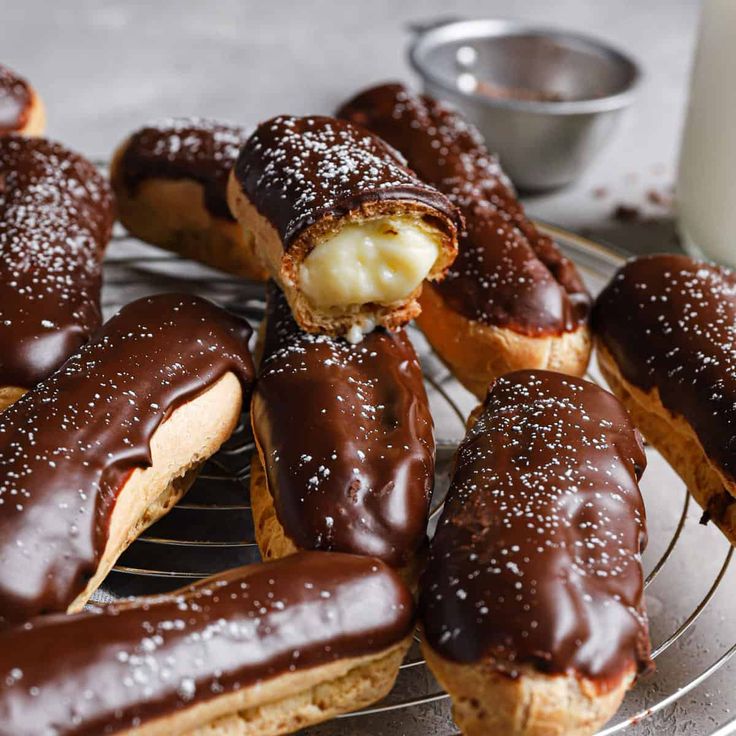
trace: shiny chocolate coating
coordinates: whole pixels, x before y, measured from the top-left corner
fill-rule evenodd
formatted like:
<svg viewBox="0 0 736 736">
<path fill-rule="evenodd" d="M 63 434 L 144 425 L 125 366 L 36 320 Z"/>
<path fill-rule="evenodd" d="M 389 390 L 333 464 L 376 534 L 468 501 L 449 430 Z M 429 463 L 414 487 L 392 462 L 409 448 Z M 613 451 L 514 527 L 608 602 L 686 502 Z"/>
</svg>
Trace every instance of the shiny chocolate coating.
<svg viewBox="0 0 736 736">
<path fill-rule="evenodd" d="M 94 574 L 107 541 L 110 519 L 119 493 L 133 469 L 150 466 L 150 439 L 157 428 L 180 405 L 198 395 L 230 370 L 240 378 L 247 394 L 254 372 L 248 345 L 249 325 L 199 297 L 172 294 L 141 299 L 126 306 L 100 329 L 96 336 L 65 363 L 63 367 L 0 414 L 0 624 L 23 621 L 37 614 L 65 610 Z"/>
<path fill-rule="evenodd" d="M 241 148 L 248 136 L 244 128 L 236 125 L 199 118 L 183 118 L 169 120 L 147 126 L 133 133 L 125 146 L 120 162 L 119 177 L 132 196 L 143 181 L 154 178 L 177 180 L 182 179 L 193 179 L 204 188 L 204 205 L 212 215 L 230 220 L 234 220 L 228 207 L 226 193 L 228 176 Z"/>
<path fill-rule="evenodd" d="M 58 615 L 38 618 L 30 623 L 0 632 L 0 733 L 4 736 L 96 736 L 127 730 L 270 679 L 345 658 L 374 654 L 397 644 L 412 631 L 413 599 L 398 575 L 378 560 L 334 553 L 300 553 L 284 559 L 231 570 L 177 592 L 69 616 Z"/>
<path fill-rule="evenodd" d="M 661 254 L 631 260 L 621 269 L 597 299 L 594 310 L 594 327 L 598 339 L 611 354 L 625 380 L 646 392 L 656 389 L 662 403 L 671 413 L 681 416 L 691 425 L 706 453 L 729 477 L 736 479 L 736 274 L 727 269 L 679 255 Z"/>
<path fill-rule="evenodd" d="M 110 237 L 114 214 L 111 195 L 106 182 L 91 163 L 60 145 L 47 140 L 11 135 L 0 137 L 0 385 L 30 388 L 55 370 L 86 341 L 101 322 L 99 302 L 103 251 Z"/>
<path fill-rule="evenodd" d="M 235 175 L 243 191 L 262 216 L 270 222 L 279 234 L 285 250 L 309 227 L 324 218 L 339 219 L 369 203 L 402 200 L 414 201 L 437 210 L 438 214 L 459 224 L 456 211 L 445 196 L 419 179 L 406 165 L 401 155 L 371 133 L 343 121 L 321 116 L 303 117 L 279 116 L 261 124 L 243 147 L 235 167 Z"/>
<path fill-rule="evenodd" d="M 559 250 L 551 239 L 541 234 L 527 217 L 498 161 L 487 149 L 478 131 L 451 108 L 428 97 L 416 95 L 401 84 L 386 84 L 364 91 L 339 109 L 338 115 L 379 135 L 407 158 L 409 166 L 426 181 L 439 189 L 459 208 L 465 219 L 465 230 L 460 239 L 458 256 L 443 282 L 424 286 L 437 290 L 449 308 L 469 319 L 496 326 L 507 327 L 521 333 L 537 336 L 575 330 L 588 317 L 590 298 L 574 265 Z"/>
<path fill-rule="evenodd" d="M 548 371 L 518 371 L 496 380 L 459 448 L 453 478 L 423 578 L 420 616 L 426 638 L 433 649 L 448 660 L 471 664 L 491 660 L 494 667 L 514 677 L 523 664 L 545 673 L 572 674 L 595 679 L 604 687 L 632 668 L 642 670 L 649 666 L 649 645 L 640 554 L 646 543 L 645 511 L 637 482 L 647 463 L 640 438 L 616 397 L 591 382 Z"/>
<path fill-rule="evenodd" d="M 27 122 L 32 103 L 32 96 L 30 87 L 26 81 L 15 74 L 12 70 L 0 65 L 0 136 L 23 129 Z"/>
<path fill-rule="evenodd" d="M 355 346 L 342 339 L 305 333 L 297 327 L 283 295 L 272 282 L 269 286 L 263 355 L 251 411 L 255 436 L 263 454 L 268 483 L 279 521 L 288 535 L 300 549 L 322 549 L 373 555 L 398 568 L 409 563 L 425 541 L 425 532 L 434 471 L 434 445 L 433 425 L 421 372 L 413 347 L 403 330 L 393 333 L 377 328 Z"/>
</svg>

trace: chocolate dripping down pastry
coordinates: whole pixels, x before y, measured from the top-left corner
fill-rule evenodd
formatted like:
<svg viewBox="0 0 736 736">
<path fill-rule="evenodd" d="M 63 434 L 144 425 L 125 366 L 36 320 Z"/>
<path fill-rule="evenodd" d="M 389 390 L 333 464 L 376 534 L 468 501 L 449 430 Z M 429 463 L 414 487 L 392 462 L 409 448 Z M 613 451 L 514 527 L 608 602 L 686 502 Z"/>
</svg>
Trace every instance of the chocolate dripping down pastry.
<svg viewBox="0 0 736 736">
<path fill-rule="evenodd" d="M 370 130 L 400 151 L 417 174 L 444 193 L 461 212 L 465 223 L 459 242 L 459 254 L 443 281 L 426 285 L 419 299 L 422 310 L 416 321 L 435 350 L 465 387 L 482 400 L 492 379 L 510 371 L 524 368 L 549 369 L 582 376 L 588 364 L 591 342 L 587 319 L 591 300 L 575 267 L 550 238 L 542 234 L 526 215 L 496 158 L 487 150 L 479 132 L 455 110 L 429 97 L 417 95 L 401 84 L 385 84 L 364 91 L 340 107 L 337 115 Z"/>
<path fill-rule="evenodd" d="M 337 336 L 346 334 L 354 343 L 377 325 L 396 330 L 420 313 L 418 299 L 424 279 L 441 280 L 456 255 L 460 216 L 448 199 L 409 170 L 400 154 L 375 136 L 346 122 L 327 117 L 301 117 L 279 116 L 261 124 L 245 144 L 229 179 L 228 198 L 231 210 L 245 230 L 254 235 L 257 254 L 285 294 L 298 324 L 307 331 Z"/>
<path fill-rule="evenodd" d="M 170 594 L 122 602 L 75 614 L 46 616 L 0 632 L 0 733 L 4 736 L 90 736 L 94 734 L 177 735 L 211 733 L 267 736 L 288 733 L 377 701 L 390 691 L 410 641 L 413 624 L 413 598 L 398 575 L 379 560 L 343 554 L 311 552 L 227 571 Z"/>
<path fill-rule="evenodd" d="M 615 712 L 637 675 L 651 667 L 641 554 L 646 542 L 645 510 L 637 483 L 647 462 L 639 436 L 622 405 L 610 393 L 585 380 L 547 371 L 518 371 L 497 379 L 469 422 L 469 428 L 459 448 L 451 484 L 421 582 L 420 615 L 424 653 L 431 670 L 452 697 L 454 717 L 465 735 L 544 736 L 552 732 L 583 736 L 595 733 Z"/>
<path fill-rule="evenodd" d="M 660 452 L 680 476 L 709 519 L 715 522 L 732 543 L 736 543 L 736 448 L 733 438 L 736 428 L 736 275 L 731 270 L 681 255 L 661 254 L 633 259 L 620 269 L 597 299 L 592 316 L 599 366 L 611 389 L 619 397 L 648 441 Z"/>
<path fill-rule="evenodd" d="M 101 322 L 100 304 L 101 264 L 104 250 L 110 238 L 113 219 L 112 197 L 106 182 L 90 162 L 59 144 L 44 139 L 0 135 L 0 411 L 55 370 L 88 339 Z"/>
<path fill-rule="evenodd" d="M 307 333 L 297 326 L 282 291 L 271 281 L 268 288 L 265 325 L 263 329 L 259 373 L 250 413 L 258 453 L 254 456 L 251 477 L 251 495 L 257 542 L 264 558 L 281 557 L 300 549 L 331 550 L 376 556 L 414 579 L 426 542 L 426 527 L 434 475 L 434 441 L 433 424 L 419 363 L 409 338 L 402 330 L 392 333 L 378 327 L 356 346 L 343 339 Z"/>
<path fill-rule="evenodd" d="M 230 214 L 226 193 L 229 173 L 248 135 L 245 129 L 236 125 L 199 118 L 180 118 L 146 126 L 132 133 L 118 148 L 113 157 L 110 174 L 120 220 L 131 234 L 145 241 L 235 275 L 258 280 L 265 279 L 265 271 L 256 257 L 252 235 L 244 231 Z"/>
<path fill-rule="evenodd" d="M 0 625 L 24 621 L 38 614 L 80 609 L 130 542 L 175 504 L 190 486 L 203 462 L 218 450 L 234 429 L 250 393 L 254 370 L 248 346 L 249 325 L 199 297 L 169 294 L 140 299 L 126 306 L 56 372 L 0 414 L 0 597 Z"/>
</svg>

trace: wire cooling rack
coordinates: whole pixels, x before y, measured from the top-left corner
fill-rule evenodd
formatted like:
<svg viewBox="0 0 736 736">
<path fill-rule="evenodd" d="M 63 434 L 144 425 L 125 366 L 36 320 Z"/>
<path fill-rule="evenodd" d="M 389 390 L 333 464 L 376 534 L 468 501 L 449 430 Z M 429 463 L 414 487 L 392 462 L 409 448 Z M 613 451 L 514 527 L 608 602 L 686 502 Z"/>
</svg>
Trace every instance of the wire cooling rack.
<svg viewBox="0 0 736 736">
<path fill-rule="evenodd" d="M 649 521 L 650 543 L 644 558 L 647 600 L 657 672 L 641 681 L 627 697 L 618 715 L 597 736 L 621 733 L 725 736 L 736 732 L 736 716 L 729 710 L 736 705 L 736 615 L 736 566 L 731 565 L 733 550 L 715 528 L 699 525 L 699 511 L 679 479 L 653 448 L 647 448 L 649 464 L 642 483 Z M 234 435 L 203 469 L 189 493 L 169 514 L 141 535 L 124 553 L 94 599 L 98 600 L 168 591 L 215 572 L 259 560 L 249 504 L 250 456 L 254 449 L 247 416 L 243 418 Z M 263 286 L 236 279 L 145 245 L 117 231 L 106 258 L 103 304 L 106 317 L 134 298 L 163 291 L 186 291 L 200 294 L 247 318 L 255 328 L 263 313 Z M 417 736 L 457 734 L 451 718 L 449 699 L 428 671 L 415 642 L 400 672 L 395 688 L 382 703 L 303 732 L 312 736 Z M 448 373 L 416 330 L 409 329 L 422 361 L 438 439 L 437 474 L 430 527 L 435 523 L 447 488 L 452 457 L 464 430 L 464 419 L 476 402 Z M 578 264 L 594 294 L 600 290 L 623 258 L 589 241 L 551 227 L 542 226 Z M 589 379 L 602 380 L 592 367 Z"/>
</svg>

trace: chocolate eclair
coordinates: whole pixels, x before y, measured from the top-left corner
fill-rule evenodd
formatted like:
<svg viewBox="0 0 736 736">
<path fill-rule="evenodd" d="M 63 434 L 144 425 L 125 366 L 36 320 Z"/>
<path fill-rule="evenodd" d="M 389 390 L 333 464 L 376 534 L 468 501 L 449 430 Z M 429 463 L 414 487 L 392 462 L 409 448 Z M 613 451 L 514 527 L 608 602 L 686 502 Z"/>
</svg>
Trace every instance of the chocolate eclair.
<svg viewBox="0 0 736 736">
<path fill-rule="evenodd" d="M 17 134 L 30 137 L 43 135 L 46 122 L 45 109 L 40 97 L 33 87 L 24 79 L 7 67 L 0 65 L 0 136 L 11 134 Z"/>
<path fill-rule="evenodd" d="M 247 136 L 245 129 L 239 126 L 200 118 L 181 118 L 146 126 L 136 131 L 120 145 L 114 155 L 110 171 L 110 180 L 116 196 L 119 219 L 131 234 L 145 241 L 239 276 L 262 280 L 266 273 L 254 254 L 252 235 L 241 228 L 230 213 L 226 193 L 229 173 Z"/>
<path fill-rule="evenodd" d="M 251 484 L 251 497 L 257 541 L 264 558 L 280 557 L 301 549 L 332 550 L 375 556 L 413 577 L 419 552 L 424 550 L 427 518 L 434 473 L 434 442 L 433 425 L 420 367 L 406 333 L 375 329 L 357 346 L 339 338 L 312 335 L 298 328 L 284 296 L 271 281 L 269 285 L 259 376 L 250 411 L 258 454 L 254 456 Z"/>
<path fill-rule="evenodd" d="M 420 296 L 421 313 L 416 321 L 436 351 L 465 387 L 482 399 L 490 382 L 507 371 L 528 368 L 544 368 L 582 376 L 587 366 L 590 352 L 590 334 L 587 326 L 590 298 L 574 265 L 560 251 L 557 246 L 528 219 L 497 159 L 487 150 L 479 132 L 456 111 L 428 97 L 416 95 L 401 84 L 386 84 L 365 91 L 342 106 L 337 115 L 374 132 L 401 152 L 418 175 L 444 193 L 461 212 L 465 221 L 457 257 L 443 281 L 426 285 Z"/>
<path fill-rule="evenodd" d="M 400 578 L 379 560 L 335 553 L 302 553 L 282 560 L 231 570 L 171 594 L 121 603 L 70 616 L 52 615 L 0 632 L 0 734 L 18 736 L 89 736 L 93 734 L 134 734 L 140 736 L 195 734 L 246 734 L 266 736 L 288 733 L 377 701 L 391 689 L 411 637 L 414 601 Z"/>
<path fill-rule="evenodd" d="M 421 181 L 407 168 L 399 154 L 375 136 L 344 121 L 326 117 L 299 117 L 279 116 L 260 125 L 242 149 L 228 184 L 228 200 L 233 214 L 247 231 L 254 234 L 258 255 L 285 294 L 300 326 L 307 331 L 349 336 L 354 342 L 377 325 L 396 329 L 420 313 L 418 298 L 424 279 L 440 280 L 457 254 L 458 213 L 443 194 Z"/>
<path fill-rule="evenodd" d="M 231 435 L 250 390 L 254 370 L 248 346 L 249 325 L 199 297 L 172 294 L 141 299 L 126 306 L 55 373 L 0 413 L 0 625 L 23 621 L 42 613 L 79 609 L 97 587 L 122 551 L 140 532 L 167 512 L 190 486 L 200 465 Z"/>
<path fill-rule="evenodd" d="M 727 269 L 679 255 L 663 254 L 634 259 L 623 266 L 596 300 L 593 318 L 598 360 L 603 375 L 650 443 L 657 448 L 677 472 L 704 511 L 704 520 L 713 519 L 732 543 L 736 545 L 736 454 L 733 437 L 736 429 L 736 274 Z"/>
<path fill-rule="evenodd" d="M 647 462 L 639 437 L 623 407 L 610 393 L 589 382 L 549 371 L 518 371 L 497 379 L 476 411 L 458 451 L 451 485 L 421 582 L 420 616 L 425 657 L 433 672 L 453 698 L 454 716 L 463 733 L 471 736 L 493 734 L 540 736 L 556 733 L 582 736 L 593 733 L 614 714 L 636 675 L 650 668 L 648 628 L 643 595 L 644 585 L 640 554 L 646 543 L 645 511 L 637 482 Z"/>
<path fill-rule="evenodd" d="M 101 259 L 110 236 L 113 220 L 112 198 L 106 182 L 91 163 L 59 144 L 43 139 L 11 135 L 0 137 L 0 410 L 54 371 L 87 340 L 100 323 Z"/>
</svg>

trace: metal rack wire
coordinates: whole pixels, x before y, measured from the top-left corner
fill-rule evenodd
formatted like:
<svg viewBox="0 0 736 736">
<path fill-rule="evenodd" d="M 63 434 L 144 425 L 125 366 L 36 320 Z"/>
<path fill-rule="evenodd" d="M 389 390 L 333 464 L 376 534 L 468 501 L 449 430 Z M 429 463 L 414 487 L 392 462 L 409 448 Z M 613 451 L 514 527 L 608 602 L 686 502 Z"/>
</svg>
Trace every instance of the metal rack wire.
<svg viewBox="0 0 736 736">
<path fill-rule="evenodd" d="M 220 452 L 208 462 L 188 495 L 163 519 L 144 533 L 121 557 L 96 598 L 102 602 L 118 596 L 159 592 L 184 585 L 189 581 L 258 559 L 249 504 L 250 456 L 254 448 L 247 416 Z M 161 291 L 183 290 L 198 292 L 247 317 L 255 327 L 262 315 L 261 288 L 141 245 L 121 233 L 116 234 L 107 262 L 103 304 L 108 314 L 139 295 Z M 433 733 L 442 736 L 456 733 L 449 714 L 448 697 L 432 678 L 415 644 L 402 666 L 396 688 L 383 703 L 343 716 L 342 725 L 328 724 L 308 730 L 310 734 L 378 733 L 395 734 Z M 438 469 L 431 518 L 436 521 L 446 489 L 452 455 L 463 433 L 464 419 L 473 403 L 436 359 L 418 334 L 412 334 L 423 362 L 428 391 L 438 431 Z M 648 723 L 655 724 L 655 715 L 677 704 L 722 669 L 736 656 L 736 642 L 720 650 L 683 683 L 671 688 L 650 682 L 627 709 L 597 735 L 603 736 L 640 729 L 649 733 L 674 733 L 681 726 L 674 724 L 671 730 L 646 730 Z M 706 589 L 679 619 L 654 641 L 654 661 L 687 642 L 726 580 L 734 550 L 720 539 L 716 530 L 708 530 L 712 543 L 722 553 L 710 577 L 698 580 Z M 657 553 L 649 562 L 645 584 L 649 598 L 650 587 L 670 565 L 683 544 L 683 537 L 696 511 L 686 490 L 679 484 L 681 499 L 677 508 L 669 508 L 672 523 L 668 531 L 657 538 Z M 548 231 L 572 254 L 586 275 L 605 280 L 622 259 L 609 251 L 550 227 Z M 736 718 L 728 715 L 709 732 L 714 736 L 736 733 Z M 369 716 L 381 719 L 379 727 L 358 725 Z M 650 602 L 653 624 L 658 620 L 652 598 Z M 648 447 L 650 459 L 657 453 Z M 344 719 L 351 719 L 347 732 Z M 594 372 L 589 378 L 599 380 Z"/>
</svg>

